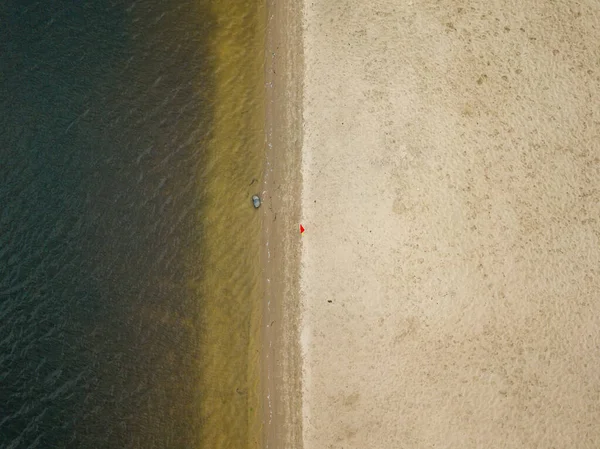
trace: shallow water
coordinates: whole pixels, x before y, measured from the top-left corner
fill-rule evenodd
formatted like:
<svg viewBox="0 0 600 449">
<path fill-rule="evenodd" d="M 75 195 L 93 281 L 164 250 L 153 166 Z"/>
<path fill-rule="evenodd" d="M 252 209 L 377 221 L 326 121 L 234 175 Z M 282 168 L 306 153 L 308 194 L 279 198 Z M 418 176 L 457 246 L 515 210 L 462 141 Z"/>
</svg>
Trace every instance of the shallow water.
<svg viewBox="0 0 600 449">
<path fill-rule="evenodd" d="M 256 362 L 257 304 L 260 294 L 258 255 L 258 218 L 249 199 L 260 183 L 262 159 L 262 100 L 260 87 L 262 72 L 262 7 L 249 2 L 227 3 L 202 1 L 162 2 L 97 1 L 89 4 L 12 1 L 0 7 L 0 81 L 0 384 L 0 448 L 99 447 L 165 448 L 174 447 L 243 447 L 257 427 Z"/>
<path fill-rule="evenodd" d="M 199 296 L 203 297 L 203 337 L 201 349 L 203 440 L 208 448 L 259 447 L 260 423 L 259 396 L 259 347 L 261 286 L 260 243 L 260 214 L 253 208 L 251 197 L 261 189 L 265 139 L 264 132 L 264 5 L 260 2 L 232 0 L 222 0 L 213 4 L 213 12 L 218 24 L 211 43 L 216 57 L 215 97 L 213 134 L 209 145 L 203 219 L 206 238 L 203 249 L 204 264 L 211 267 L 204 273 Z"/>
</svg>

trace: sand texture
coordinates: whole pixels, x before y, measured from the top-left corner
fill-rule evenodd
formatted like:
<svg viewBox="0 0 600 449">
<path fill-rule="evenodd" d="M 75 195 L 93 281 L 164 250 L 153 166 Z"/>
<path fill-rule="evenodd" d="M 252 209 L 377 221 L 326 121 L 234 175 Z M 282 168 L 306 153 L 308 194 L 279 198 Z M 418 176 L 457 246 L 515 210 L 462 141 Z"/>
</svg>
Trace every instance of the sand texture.
<svg viewBox="0 0 600 449">
<path fill-rule="evenodd" d="M 304 449 L 477 448 L 597 448 L 600 438 L 600 1 L 415 1 L 305 0 L 303 15 L 304 66 L 301 221 L 307 230 L 301 240 L 300 277 Z"/>
<path fill-rule="evenodd" d="M 265 73 L 266 107 L 266 158 L 262 196 L 263 259 L 265 294 L 262 319 L 263 448 L 268 449 L 301 449 L 302 443 L 301 360 L 300 355 L 299 332 L 300 305 L 298 280 L 300 257 L 300 237 L 297 226 L 300 217 L 302 117 L 302 79 L 301 2 L 294 0 L 268 0 Z"/>
</svg>

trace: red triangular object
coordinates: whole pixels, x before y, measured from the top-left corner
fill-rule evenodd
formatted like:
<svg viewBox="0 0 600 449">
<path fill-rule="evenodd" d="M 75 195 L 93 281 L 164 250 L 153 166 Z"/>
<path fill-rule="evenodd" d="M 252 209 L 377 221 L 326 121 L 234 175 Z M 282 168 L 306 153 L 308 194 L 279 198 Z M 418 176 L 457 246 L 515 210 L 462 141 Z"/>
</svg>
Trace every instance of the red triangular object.
<svg viewBox="0 0 600 449">
<path fill-rule="evenodd" d="M 305 230 L 304 227 L 300 224 L 300 231 L 301 235 Z"/>
</svg>

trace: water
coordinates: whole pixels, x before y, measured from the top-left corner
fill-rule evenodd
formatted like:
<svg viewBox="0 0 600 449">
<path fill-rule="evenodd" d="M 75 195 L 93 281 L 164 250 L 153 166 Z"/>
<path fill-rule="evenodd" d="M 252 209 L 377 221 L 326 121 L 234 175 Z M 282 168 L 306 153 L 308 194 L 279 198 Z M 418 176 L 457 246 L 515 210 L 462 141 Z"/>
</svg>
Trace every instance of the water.
<svg viewBox="0 0 600 449">
<path fill-rule="evenodd" d="M 258 261 L 258 218 L 249 199 L 260 184 L 262 159 L 262 105 L 260 85 L 262 74 L 262 6 L 246 2 L 191 1 L 167 2 L 151 1 L 41 2 L 17 0 L 0 5 L 0 341 L 0 448 L 144 448 L 241 447 L 255 445 L 259 418 L 257 365 L 258 299 L 261 291 Z"/>
</svg>

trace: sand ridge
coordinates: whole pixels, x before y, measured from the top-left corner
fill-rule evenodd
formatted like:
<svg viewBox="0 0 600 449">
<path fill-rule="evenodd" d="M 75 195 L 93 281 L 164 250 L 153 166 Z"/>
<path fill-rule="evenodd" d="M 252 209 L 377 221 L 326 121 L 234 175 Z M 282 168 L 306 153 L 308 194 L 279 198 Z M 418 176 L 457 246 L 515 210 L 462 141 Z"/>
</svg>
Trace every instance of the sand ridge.
<svg viewBox="0 0 600 449">
<path fill-rule="evenodd" d="M 597 358 L 600 347 L 600 225 L 600 150 L 598 105 L 600 98 L 600 19 L 591 2 L 472 2 L 460 7 L 454 1 L 345 1 L 305 0 L 302 30 L 304 61 L 301 219 L 307 230 L 302 240 L 301 271 L 303 386 L 303 448 L 538 447 L 595 447 L 600 439 L 600 381 Z"/>
</svg>

